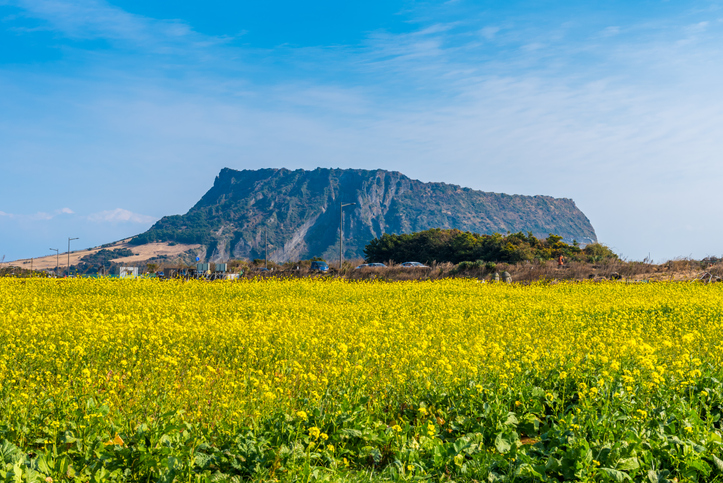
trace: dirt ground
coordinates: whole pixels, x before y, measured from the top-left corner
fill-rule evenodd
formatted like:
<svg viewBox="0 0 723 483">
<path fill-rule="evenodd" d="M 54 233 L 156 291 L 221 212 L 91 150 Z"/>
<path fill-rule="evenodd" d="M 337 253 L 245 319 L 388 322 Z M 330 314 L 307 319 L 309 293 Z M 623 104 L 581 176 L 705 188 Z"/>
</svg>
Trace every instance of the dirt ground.
<svg viewBox="0 0 723 483">
<path fill-rule="evenodd" d="M 136 263 L 156 257 L 161 256 L 166 256 L 171 257 L 179 255 L 189 250 L 200 249 L 202 245 L 197 245 L 179 244 L 171 245 L 167 243 L 153 243 L 137 246 L 131 245 L 127 243 L 129 239 L 127 239 L 102 247 L 110 250 L 122 248 L 127 248 L 132 250 L 135 255 L 114 260 L 118 262 L 122 261 L 130 263 Z M 55 269 L 56 265 L 56 254 L 46 256 L 32 259 L 23 259 L 7 262 L 0 264 L 0 268 L 13 266 L 28 269 L 38 270 Z M 89 249 L 70 252 L 70 265 L 77 265 L 80 259 L 85 256 L 95 253 L 101 250 L 101 246 Z M 59 254 L 57 260 L 61 268 L 67 266 L 68 262 L 68 254 L 65 252 Z"/>
</svg>

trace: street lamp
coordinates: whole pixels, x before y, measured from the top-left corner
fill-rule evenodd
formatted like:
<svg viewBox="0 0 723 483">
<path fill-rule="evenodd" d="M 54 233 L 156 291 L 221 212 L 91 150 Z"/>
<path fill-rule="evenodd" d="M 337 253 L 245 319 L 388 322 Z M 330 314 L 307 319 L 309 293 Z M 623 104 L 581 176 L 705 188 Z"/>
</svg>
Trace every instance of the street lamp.
<svg viewBox="0 0 723 483">
<path fill-rule="evenodd" d="M 69 271 L 70 263 L 70 244 L 71 240 L 76 240 L 80 238 L 70 238 L 69 236 L 68 241 L 68 250 L 67 255 L 68 259 L 67 266 L 67 275 L 69 278 L 70 274 L 70 269 Z"/>
<path fill-rule="evenodd" d="M 340 202 L 340 267 L 339 271 L 341 272 L 343 265 L 343 208 L 347 206 L 356 205 L 356 203 L 344 203 Z"/>
<path fill-rule="evenodd" d="M 265 268 L 268 269 L 268 238 L 267 236 L 268 228 L 266 225 L 265 230 Z"/>
<path fill-rule="evenodd" d="M 48 250 L 55 251 L 56 251 L 56 265 L 55 274 L 56 278 L 58 277 L 58 273 L 59 257 L 59 249 L 51 248 Z"/>
</svg>

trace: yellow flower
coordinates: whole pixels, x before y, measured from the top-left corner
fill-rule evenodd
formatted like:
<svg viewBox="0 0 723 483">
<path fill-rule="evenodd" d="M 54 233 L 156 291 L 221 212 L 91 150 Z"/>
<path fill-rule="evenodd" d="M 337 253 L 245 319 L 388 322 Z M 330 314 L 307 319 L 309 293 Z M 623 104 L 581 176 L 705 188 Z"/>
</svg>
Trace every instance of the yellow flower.
<svg viewBox="0 0 723 483">
<path fill-rule="evenodd" d="M 442 431 L 446 437 L 453 421 L 434 394 L 456 394 L 466 403 L 494 401 L 504 411 L 534 404 L 532 381 L 543 381 L 544 398 L 551 403 L 577 401 L 572 429 L 590 424 L 591 416 L 614 410 L 630 411 L 639 422 L 652 417 L 642 408 L 653 408 L 658 397 L 679 401 L 702 380 L 723 378 L 723 323 L 715 310 L 723 304 L 723 290 L 701 284 L 658 283 L 652 284 L 480 284 L 465 278 L 397 283 L 354 283 L 331 279 L 274 279 L 224 283 L 97 279 L 40 280 L 0 277 L 0 393 L 11 395 L 0 408 L 0 425 L 9 428 L 27 427 L 30 435 L 65 431 L 71 418 L 108 442 L 118 427 L 136 427 L 135 414 L 164 415 L 217 431 L 220 438 L 284 412 L 296 424 L 299 437 L 326 449 L 334 439 L 317 429 L 306 429 L 312 412 L 290 408 L 320 408 L 324 423 L 346 418 L 360 402 L 382 429 L 400 438 L 409 423 L 420 434 L 403 441 L 416 452 Z M 45 400 L 51 402 L 61 420 L 47 419 Z M 715 394 L 697 389 L 702 404 Z M 428 424 L 432 411 L 425 403 L 435 404 L 435 419 Z M 694 433 L 693 425 L 684 425 L 683 433 Z M 555 384 L 566 389 L 554 396 Z M 670 412 L 684 418 L 676 406 Z"/>
</svg>

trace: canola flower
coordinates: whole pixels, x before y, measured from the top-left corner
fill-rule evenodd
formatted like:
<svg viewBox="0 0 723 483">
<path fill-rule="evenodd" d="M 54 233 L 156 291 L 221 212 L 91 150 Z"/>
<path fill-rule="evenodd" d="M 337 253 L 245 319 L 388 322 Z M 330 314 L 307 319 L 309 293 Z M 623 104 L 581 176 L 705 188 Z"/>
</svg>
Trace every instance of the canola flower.
<svg viewBox="0 0 723 483">
<path fill-rule="evenodd" d="M 0 478 L 15 478 L 19 471 L 35 471 L 39 477 L 126 479 L 129 453 L 173 448 L 178 466 L 148 465 L 138 475 L 181 474 L 281 478 L 295 473 L 302 461 L 332 471 L 380 471 L 392 480 L 455 472 L 458 478 L 531 481 L 554 477 L 578 480 L 676 478 L 680 481 L 713 478 L 723 471 L 721 448 L 723 289 L 717 285 L 592 283 L 518 285 L 482 284 L 467 280 L 392 283 L 319 280 L 280 280 L 208 283 L 143 280 L 0 280 L 0 447 L 17 456 L 0 471 Z"/>
</svg>

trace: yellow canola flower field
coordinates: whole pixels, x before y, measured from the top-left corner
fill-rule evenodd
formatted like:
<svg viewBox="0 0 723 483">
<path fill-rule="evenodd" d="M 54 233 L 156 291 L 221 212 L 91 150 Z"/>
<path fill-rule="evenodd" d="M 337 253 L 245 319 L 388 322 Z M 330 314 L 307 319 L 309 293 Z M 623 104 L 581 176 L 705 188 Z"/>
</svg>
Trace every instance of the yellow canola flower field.
<svg viewBox="0 0 723 483">
<path fill-rule="evenodd" d="M 141 425 L 168 418 L 182 419 L 210 443 L 275 420 L 294 427 L 282 442 L 292 450 L 298 442 L 326 456 L 315 464 L 362 469 L 398 461 L 393 478 L 411 477 L 413 471 L 434 473 L 434 455 L 426 459 L 424 444 L 438 444 L 480 433 L 477 449 L 500 457 L 519 478 L 566 474 L 563 467 L 540 470 L 528 449 L 543 444 L 550 431 L 584 432 L 582 439 L 597 439 L 604 446 L 633 428 L 639 440 L 650 422 L 669 420 L 675 408 L 660 413 L 663 403 L 680 405 L 669 434 L 692 438 L 708 452 L 699 458 L 709 475 L 718 471 L 720 421 L 712 417 L 721 398 L 723 343 L 723 285 L 665 283 L 587 283 L 515 285 L 481 283 L 459 279 L 430 282 L 351 282 L 321 279 L 226 282 L 164 282 L 153 280 L 81 279 L 61 280 L 0 278 L 0 438 L 26 451 L 56 446 L 62 437 L 88 441 L 88 435 L 119 449 Z M 590 452 L 576 458 L 585 463 L 570 475 L 598 479 L 603 468 L 645 478 L 662 465 L 683 479 L 693 463 L 663 458 L 645 468 L 642 448 L 626 468 Z M 354 450 L 355 433 L 337 434 L 341 423 L 331 423 L 324 410 L 339 418 L 346 410 L 341 400 L 362 404 L 370 427 L 390 436 L 393 446 L 365 444 Z M 451 455 L 444 464 L 467 474 L 477 452 Z M 487 435 L 485 421 L 496 407 L 502 415 Z M 495 474 L 487 460 L 475 472 Z M 621 423 L 599 421 L 614 413 Z M 518 465 L 528 457 L 528 470 Z M 479 429 L 463 429 L 474 422 Z M 368 447 L 380 448 L 378 457 Z"/>
</svg>

